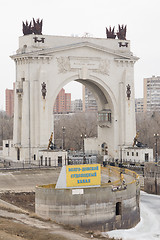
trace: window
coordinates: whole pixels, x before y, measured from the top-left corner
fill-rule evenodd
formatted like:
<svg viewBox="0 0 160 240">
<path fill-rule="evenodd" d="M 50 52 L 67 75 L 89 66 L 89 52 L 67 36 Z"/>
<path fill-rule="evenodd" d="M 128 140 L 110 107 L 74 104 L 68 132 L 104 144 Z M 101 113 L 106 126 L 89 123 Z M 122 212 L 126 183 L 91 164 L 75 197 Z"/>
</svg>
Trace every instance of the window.
<svg viewBox="0 0 160 240">
<path fill-rule="evenodd" d="M 20 150 L 21 149 L 17 148 L 17 160 L 20 160 Z"/>
<path fill-rule="evenodd" d="M 129 156 L 129 152 L 127 152 L 127 156 Z"/>
<path fill-rule="evenodd" d="M 145 153 L 145 162 L 148 162 L 149 158 L 149 154 L 147 153 Z"/>
<path fill-rule="evenodd" d="M 47 166 L 47 157 L 45 157 L 45 166 Z"/>
<path fill-rule="evenodd" d="M 51 158 L 49 156 L 49 166 L 51 166 Z"/>
<path fill-rule="evenodd" d="M 116 205 L 116 215 L 121 215 L 121 202 L 117 202 Z"/>
<path fill-rule="evenodd" d="M 134 152 L 132 152 L 132 156 L 134 156 Z"/>
<path fill-rule="evenodd" d="M 58 167 L 62 167 L 62 156 L 58 156 Z"/>
<path fill-rule="evenodd" d="M 40 165 L 43 166 L 43 156 L 41 156 L 40 159 Z"/>
<path fill-rule="evenodd" d="M 36 154 L 34 154 L 33 158 L 34 156 L 34 160 L 36 160 Z"/>
<path fill-rule="evenodd" d="M 111 122 L 111 113 L 108 113 L 108 121 Z"/>
</svg>

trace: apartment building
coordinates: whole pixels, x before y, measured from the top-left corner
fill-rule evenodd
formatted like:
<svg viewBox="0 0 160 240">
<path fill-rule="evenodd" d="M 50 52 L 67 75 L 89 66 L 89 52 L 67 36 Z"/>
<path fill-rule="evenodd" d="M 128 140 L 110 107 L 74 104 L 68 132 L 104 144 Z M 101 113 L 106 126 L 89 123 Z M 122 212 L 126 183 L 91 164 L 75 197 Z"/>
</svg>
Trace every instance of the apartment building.
<svg viewBox="0 0 160 240">
<path fill-rule="evenodd" d="M 12 117 L 14 114 L 14 90 L 12 89 L 6 89 L 5 92 L 5 108 L 6 114 L 10 117 Z"/>
<path fill-rule="evenodd" d="M 65 93 L 65 90 L 62 88 L 57 96 L 53 109 L 53 112 L 56 113 L 66 113 L 71 112 L 71 93 Z"/>
<path fill-rule="evenodd" d="M 84 112 L 91 111 L 97 111 L 98 107 L 97 106 L 96 100 L 94 96 L 90 90 L 89 92 L 89 89 L 84 86 L 83 87 L 83 95 L 82 93 L 83 97 L 83 110 Z"/>
<path fill-rule="evenodd" d="M 144 78 L 144 112 L 147 112 L 160 111 L 160 76 L 153 76 L 149 78 Z"/>
<path fill-rule="evenodd" d="M 144 99 L 142 98 L 136 98 L 135 101 L 135 112 L 138 113 L 142 113 L 143 112 L 144 104 Z"/>
</svg>

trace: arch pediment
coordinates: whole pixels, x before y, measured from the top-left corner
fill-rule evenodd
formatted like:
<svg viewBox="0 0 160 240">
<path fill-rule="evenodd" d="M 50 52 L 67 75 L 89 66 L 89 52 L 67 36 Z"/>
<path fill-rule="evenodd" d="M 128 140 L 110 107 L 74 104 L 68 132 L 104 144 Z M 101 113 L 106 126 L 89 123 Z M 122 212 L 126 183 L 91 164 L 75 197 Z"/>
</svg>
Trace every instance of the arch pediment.
<svg viewBox="0 0 160 240">
<path fill-rule="evenodd" d="M 55 53 L 64 52 L 66 51 L 80 49 L 84 51 L 84 53 L 90 50 L 102 52 L 106 54 L 108 53 L 109 54 L 113 55 L 114 59 L 119 61 L 120 60 L 126 60 L 135 62 L 136 61 L 140 58 L 133 56 L 132 52 L 129 51 L 123 52 L 119 50 L 113 50 L 104 46 L 93 43 L 91 42 L 86 41 L 82 42 L 76 43 L 71 44 L 63 45 L 50 48 L 43 49 L 39 50 L 35 50 L 24 53 L 19 53 L 10 57 L 13 59 L 20 58 L 23 56 L 23 58 L 26 57 L 52 57 L 50 56 L 57 54 Z"/>
</svg>

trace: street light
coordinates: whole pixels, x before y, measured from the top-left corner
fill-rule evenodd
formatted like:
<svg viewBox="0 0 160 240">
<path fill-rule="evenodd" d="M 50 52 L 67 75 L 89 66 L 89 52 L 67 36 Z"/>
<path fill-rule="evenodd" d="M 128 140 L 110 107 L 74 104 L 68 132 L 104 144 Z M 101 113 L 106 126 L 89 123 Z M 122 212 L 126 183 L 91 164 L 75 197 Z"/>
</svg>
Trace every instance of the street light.
<svg viewBox="0 0 160 240">
<path fill-rule="evenodd" d="M 157 144 L 159 136 L 159 134 L 157 132 L 155 135 L 154 133 L 155 142 L 156 140 L 155 145 L 155 162 L 157 162 L 158 158 Z"/>
<path fill-rule="evenodd" d="M 66 149 L 65 148 L 65 128 L 66 127 L 62 126 L 62 150 Z"/>
<path fill-rule="evenodd" d="M 83 157 L 83 164 L 87 163 L 86 162 L 85 155 L 84 142 L 84 138 L 88 137 L 87 136 L 87 135 L 82 133 L 81 135 L 82 143 Z"/>
</svg>

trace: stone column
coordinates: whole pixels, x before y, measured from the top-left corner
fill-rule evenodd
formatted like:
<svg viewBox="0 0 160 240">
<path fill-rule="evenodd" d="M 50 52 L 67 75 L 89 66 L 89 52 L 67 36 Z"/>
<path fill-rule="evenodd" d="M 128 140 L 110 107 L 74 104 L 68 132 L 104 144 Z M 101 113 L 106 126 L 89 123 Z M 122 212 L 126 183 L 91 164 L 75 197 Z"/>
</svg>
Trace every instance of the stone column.
<svg viewBox="0 0 160 240">
<path fill-rule="evenodd" d="M 17 91 L 19 88 L 19 82 L 16 82 L 15 84 L 14 101 L 14 121 L 13 138 L 13 144 L 21 144 L 21 122 L 22 112 L 21 114 L 22 104 L 21 97 L 17 92 Z"/>
<path fill-rule="evenodd" d="M 35 138 L 35 147 L 38 147 L 40 143 L 40 130 L 39 125 L 40 127 L 40 119 L 39 114 L 40 114 L 39 95 L 40 93 L 39 84 L 38 80 L 34 80 L 34 114 L 35 118 L 34 116 L 35 124 L 34 128 Z"/>
<path fill-rule="evenodd" d="M 48 86 L 47 75 L 45 71 L 41 70 L 40 74 L 40 78 L 39 87 L 40 85 L 39 97 L 40 115 L 39 113 L 40 119 L 40 147 L 47 148 L 49 139 L 50 135 L 49 137 L 48 124 L 49 119 L 48 115 L 49 113 L 48 108 L 49 104 L 48 95 L 49 90 Z M 42 85 L 43 81 L 46 85 L 46 87 L 47 93 L 46 91 L 46 96 L 43 97 L 42 94 Z"/>
<path fill-rule="evenodd" d="M 35 119 L 35 88 L 34 81 L 30 79 L 30 133 L 31 143 L 31 147 L 32 149 L 35 145 L 35 124 L 36 126 Z"/>
<path fill-rule="evenodd" d="M 30 114 L 29 113 L 29 81 L 24 81 L 23 84 L 23 90 L 22 107 L 22 130 L 21 135 L 22 143 L 22 147 L 27 148 L 25 147 L 29 147 L 29 118 Z"/>
<path fill-rule="evenodd" d="M 119 145 L 122 146 L 124 144 L 125 140 L 125 109 L 124 94 L 124 82 L 120 82 L 119 85 Z"/>
<path fill-rule="evenodd" d="M 125 120 L 126 118 L 125 127 L 125 145 L 132 146 L 134 137 L 135 137 L 136 133 L 136 129 L 135 114 L 135 104 L 134 87 L 134 74 L 133 63 L 129 63 L 131 64 L 129 65 L 126 73 L 125 84 L 125 89 L 124 93 L 125 99 Z M 128 83 L 130 85 L 131 95 L 130 93 L 130 97 L 128 100 L 127 93 L 127 87 Z"/>
</svg>

